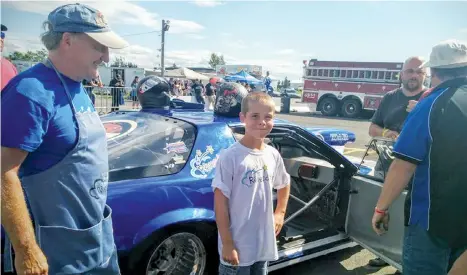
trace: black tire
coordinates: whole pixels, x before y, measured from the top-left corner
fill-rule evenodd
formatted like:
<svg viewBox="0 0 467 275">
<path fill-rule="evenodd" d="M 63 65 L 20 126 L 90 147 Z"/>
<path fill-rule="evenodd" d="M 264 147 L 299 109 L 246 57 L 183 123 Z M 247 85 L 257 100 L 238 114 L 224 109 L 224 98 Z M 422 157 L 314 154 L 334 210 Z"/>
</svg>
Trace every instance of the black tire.
<svg viewBox="0 0 467 275">
<path fill-rule="evenodd" d="M 348 118 L 354 118 L 358 117 L 361 113 L 362 109 L 362 106 L 360 101 L 356 99 L 347 99 L 342 103 L 341 112 L 342 116 Z"/>
<path fill-rule="evenodd" d="M 170 231 L 172 232 L 158 232 L 156 237 L 149 249 L 146 250 L 132 274 L 139 275 L 159 274 L 158 273 L 151 273 L 147 271 L 153 267 L 154 267 L 154 260 L 158 258 L 158 254 L 163 247 L 165 243 L 180 236 L 189 236 L 194 240 L 186 241 L 180 241 L 179 244 L 183 244 L 184 248 L 177 247 L 178 250 L 183 250 L 187 247 L 194 247 L 193 242 L 198 243 L 198 245 L 202 245 L 203 252 L 199 252 L 204 255 L 204 260 L 197 264 L 198 269 L 198 273 L 192 273 L 182 268 L 185 266 L 189 266 L 192 254 L 195 254 L 194 251 L 189 251 L 185 254 L 185 258 L 179 255 L 179 251 L 170 252 L 174 257 L 178 255 L 179 259 L 173 264 L 175 265 L 169 267 L 167 271 L 160 274 L 171 275 L 198 274 L 215 274 L 218 268 L 219 258 L 217 251 L 217 234 L 213 234 L 215 229 L 205 231 L 206 228 L 198 230 L 190 227 L 186 227 Z M 183 265 L 180 264 L 181 261 L 185 261 Z M 162 265 L 166 264 L 170 265 L 170 263 L 163 263 Z M 166 258 L 166 262 L 170 261 Z"/>
<path fill-rule="evenodd" d="M 326 98 L 324 98 L 320 103 L 320 109 L 321 113 L 325 116 L 334 116 L 338 113 L 338 109 L 339 103 L 337 99 L 330 97 Z"/>
</svg>

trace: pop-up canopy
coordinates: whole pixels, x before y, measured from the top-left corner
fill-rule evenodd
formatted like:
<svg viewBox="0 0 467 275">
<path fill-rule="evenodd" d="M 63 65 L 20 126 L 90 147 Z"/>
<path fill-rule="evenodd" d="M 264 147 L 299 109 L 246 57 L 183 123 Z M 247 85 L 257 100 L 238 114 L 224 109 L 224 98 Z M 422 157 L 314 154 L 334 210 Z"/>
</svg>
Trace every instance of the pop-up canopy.
<svg viewBox="0 0 467 275">
<path fill-rule="evenodd" d="M 227 81 L 235 82 L 238 81 L 242 82 L 246 82 L 249 84 L 261 84 L 262 82 L 262 81 L 257 79 L 245 71 L 243 70 L 236 74 L 227 76 L 224 79 Z"/>
<path fill-rule="evenodd" d="M 202 74 L 196 72 L 187 68 L 178 68 L 180 69 L 168 70 L 165 73 L 165 77 L 182 78 L 191 79 L 189 80 L 194 80 L 198 79 L 204 81 L 208 81 L 209 79 L 210 78 Z"/>
</svg>

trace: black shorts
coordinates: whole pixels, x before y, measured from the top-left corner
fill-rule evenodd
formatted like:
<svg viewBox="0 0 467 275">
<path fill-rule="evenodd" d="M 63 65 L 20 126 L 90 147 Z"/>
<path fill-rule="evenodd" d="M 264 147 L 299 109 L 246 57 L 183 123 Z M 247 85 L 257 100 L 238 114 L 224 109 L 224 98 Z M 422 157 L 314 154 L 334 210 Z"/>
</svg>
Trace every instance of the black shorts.
<svg viewBox="0 0 467 275">
<path fill-rule="evenodd" d="M 138 97 L 136 96 L 131 96 L 131 100 L 134 102 L 137 102 L 138 101 Z"/>
</svg>

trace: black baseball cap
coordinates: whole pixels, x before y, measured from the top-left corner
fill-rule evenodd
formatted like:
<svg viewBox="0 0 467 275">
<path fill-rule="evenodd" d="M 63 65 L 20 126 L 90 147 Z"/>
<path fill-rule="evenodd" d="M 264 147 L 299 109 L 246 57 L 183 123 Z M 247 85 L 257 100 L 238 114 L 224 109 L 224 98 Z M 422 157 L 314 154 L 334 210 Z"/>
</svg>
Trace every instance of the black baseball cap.
<svg viewBox="0 0 467 275">
<path fill-rule="evenodd" d="M 7 31 L 8 29 L 5 25 L 1 24 L 1 31 Z"/>
</svg>

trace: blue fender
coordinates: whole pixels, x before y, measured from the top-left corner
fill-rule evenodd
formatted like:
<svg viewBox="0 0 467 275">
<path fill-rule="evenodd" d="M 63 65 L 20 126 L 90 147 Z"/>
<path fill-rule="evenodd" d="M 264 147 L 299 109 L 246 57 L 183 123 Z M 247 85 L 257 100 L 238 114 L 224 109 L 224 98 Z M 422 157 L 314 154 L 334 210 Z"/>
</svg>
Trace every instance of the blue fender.
<svg viewBox="0 0 467 275">
<path fill-rule="evenodd" d="M 201 208 L 186 208 L 182 209 L 178 209 L 173 211 L 167 212 L 151 220 L 147 223 L 136 233 L 133 243 L 135 245 L 143 241 L 154 232 L 171 225 L 179 223 L 184 223 L 196 221 L 200 221 L 215 222 L 215 214 L 213 210 Z"/>
</svg>

